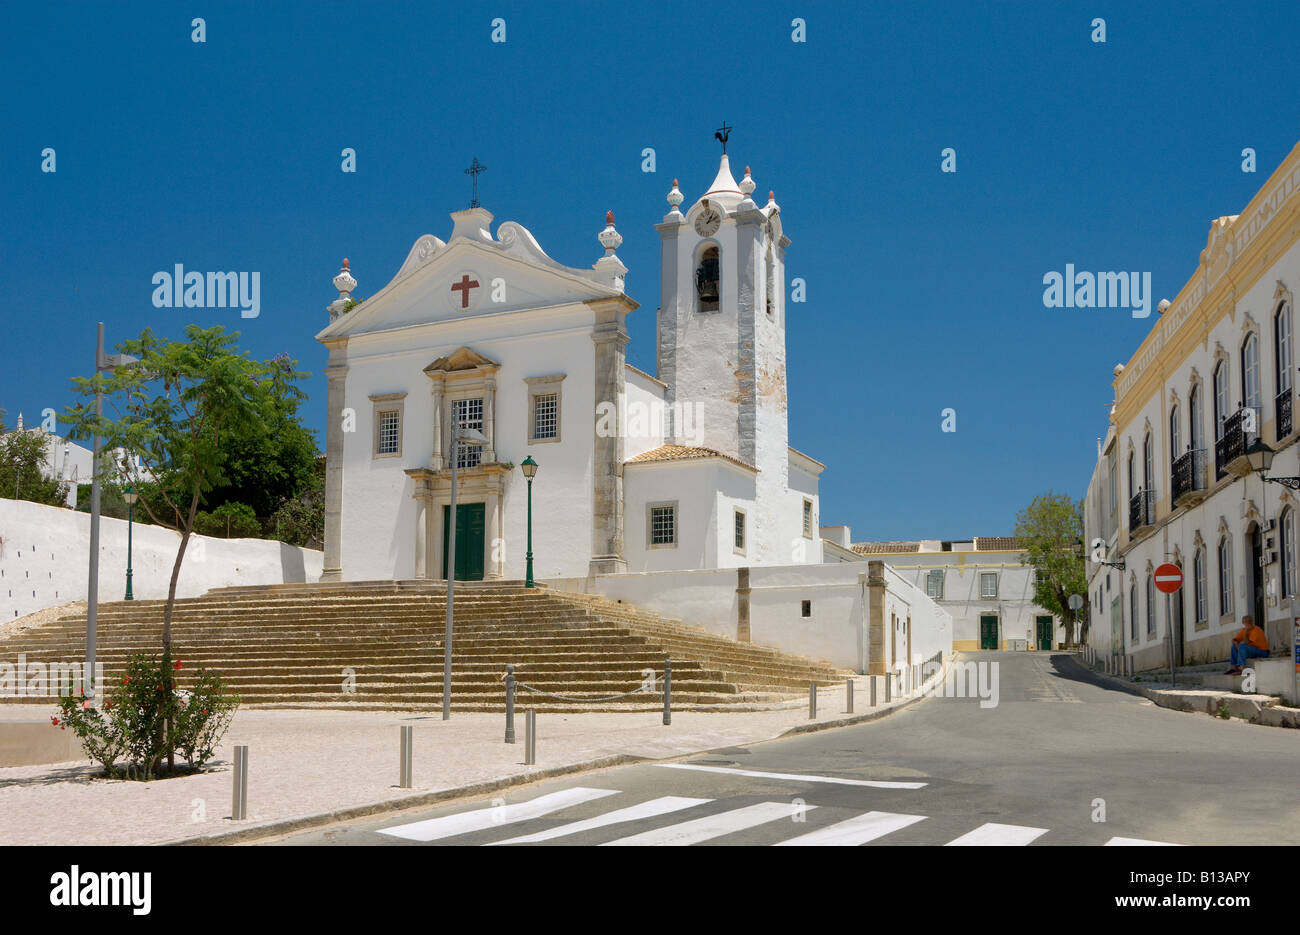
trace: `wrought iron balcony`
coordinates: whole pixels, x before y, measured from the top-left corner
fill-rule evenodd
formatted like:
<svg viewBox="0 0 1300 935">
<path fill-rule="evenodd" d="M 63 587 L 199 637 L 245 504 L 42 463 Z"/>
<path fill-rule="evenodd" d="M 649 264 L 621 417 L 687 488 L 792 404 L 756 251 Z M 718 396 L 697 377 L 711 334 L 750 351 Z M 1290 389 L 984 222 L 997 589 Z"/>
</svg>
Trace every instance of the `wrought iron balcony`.
<svg viewBox="0 0 1300 935">
<path fill-rule="evenodd" d="M 1260 409 L 1251 407 L 1241 407 L 1225 421 L 1222 434 L 1215 445 L 1216 480 L 1228 474 L 1243 476 L 1249 472 L 1249 464 L 1245 456 L 1245 449 L 1258 438 L 1258 430 L 1261 418 Z"/>
<path fill-rule="evenodd" d="M 1172 488 L 1174 504 L 1179 507 L 1191 505 L 1203 499 L 1208 486 L 1206 471 L 1207 453 L 1205 449 L 1188 450 L 1174 462 L 1172 473 Z"/>
<path fill-rule="evenodd" d="M 1275 402 L 1276 422 L 1276 436 L 1279 441 L 1291 434 L 1293 429 L 1292 414 L 1292 408 L 1293 394 L 1292 390 L 1288 389 L 1276 396 Z"/>
<path fill-rule="evenodd" d="M 1138 491 L 1130 500 L 1130 521 L 1129 525 L 1130 535 L 1140 528 L 1153 525 L 1155 518 L 1155 490 Z"/>
</svg>

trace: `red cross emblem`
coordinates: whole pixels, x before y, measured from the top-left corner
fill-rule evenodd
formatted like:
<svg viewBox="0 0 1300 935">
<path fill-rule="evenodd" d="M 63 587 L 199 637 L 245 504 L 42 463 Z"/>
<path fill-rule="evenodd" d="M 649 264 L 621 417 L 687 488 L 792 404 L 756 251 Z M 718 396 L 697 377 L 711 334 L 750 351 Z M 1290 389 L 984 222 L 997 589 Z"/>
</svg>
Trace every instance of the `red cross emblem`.
<svg viewBox="0 0 1300 935">
<path fill-rule="evenodd" d="M 468 308 L 470 295 L 469 290 L 481 286 L 477 280 L 471 280 L 468 274 L 464 274 L 460 282 L 451 284 L 451 291 L 461 290 L 461 308 Z"/>
</svg>

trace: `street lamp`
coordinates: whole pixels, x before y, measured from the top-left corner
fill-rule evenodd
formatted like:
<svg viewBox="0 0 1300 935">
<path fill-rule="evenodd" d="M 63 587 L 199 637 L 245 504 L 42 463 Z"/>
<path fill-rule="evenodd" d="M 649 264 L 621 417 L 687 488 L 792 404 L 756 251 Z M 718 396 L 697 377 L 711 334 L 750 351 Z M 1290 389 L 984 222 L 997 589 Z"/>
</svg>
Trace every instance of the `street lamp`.
<svg viewBox="0 0 1300 935">
<path fill-rule="evenodd" d="M 466 427 L 454 421 L 451 433 L 451 460 L 452 464 L 447 553 L 444 557 L 447 583 L 442 705 L 442 720 L 450 720 L 453 629 L 457 507 L 457 470 L 460 445 L 483 446 L 488 444 L 488 439 L 478 430 Z"/>
<path fill-rule="evenodd" d="M 126 573 L 126 590 L 124 599 L 128 601 L 133 600 L 132 581 L 132 544 L 133 508 L 139 496 L 129 484 L 123 494 L 124 499 L 128 506 L 128 557 Z"/>
<path fill-rule="evenodd" d="M 99 537 L 100 525 L 100 482 L 101 438 L 97 430 L 93 436 L 92 473 L 90 510 L 91 514 L 90 530 L 87 605 L 86 660 L 83 681 L 87 698 L 94 700 L 97 689 L 94 681 L 97 627 Z M 104 350 L 104 326 L 101 321 L 97 326 L 96 375 L 110 372 L 117 367 L 140 362 L 138 358 L 124 354 L 107 355 Z M 103 396 L 101 387 L 96 380 L 95 395 L 96 419 L 101 419 L 103 412 Z"/>
<path fill-rule="evenodd" d="M 539 465 L 528 455 L 521 464 L 521 470 L 527 481 L 527 543 L 525 588 L 534 588 L 534 575 L 532 533 L 532 503 L 531 492 L 533 479 L 537 472 Z"/>
</svg>

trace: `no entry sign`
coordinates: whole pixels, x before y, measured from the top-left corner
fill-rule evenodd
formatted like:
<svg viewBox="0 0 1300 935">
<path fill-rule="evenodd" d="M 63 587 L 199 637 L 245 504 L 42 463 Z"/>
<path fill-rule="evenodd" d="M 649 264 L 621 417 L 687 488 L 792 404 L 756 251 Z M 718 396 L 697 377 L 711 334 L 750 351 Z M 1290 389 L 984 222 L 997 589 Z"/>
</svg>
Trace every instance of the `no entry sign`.
<svg viewBox="0 0 1300 935">
<path fill-rule="evenodd" d="M 1179 567 L 1170 563 L 1165 563 L 1156 568 L 1154 575 L 1156 588 L 1165 594 L 1172 594 L 1181 588 L 1183 581 L 1183 574 Z"/>
</svg>

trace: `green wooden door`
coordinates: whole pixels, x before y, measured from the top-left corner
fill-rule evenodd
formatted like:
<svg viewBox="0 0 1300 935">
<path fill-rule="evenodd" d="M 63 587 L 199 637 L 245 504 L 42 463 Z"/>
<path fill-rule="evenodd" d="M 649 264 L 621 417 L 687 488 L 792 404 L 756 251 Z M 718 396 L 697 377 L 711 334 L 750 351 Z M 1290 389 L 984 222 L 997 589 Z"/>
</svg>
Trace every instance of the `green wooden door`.
<svg viewBox="0 0 1300 935">
<path fill-rule="evenodd" d="M 980 649 L 998 650 L 998 617 L 994 615 L 980 615 Z"/>
<path fill-rule="evenodd" d="M 485 527 L 485 503 L 457 503 L 455 574 L 456 580 L 484 580 Z M 447 575 L 447 564 L 450 512 L 449 506 L 443 505 L 442 572 L 444 580 Z"/>
<path fill-rule="evenodd" d="M 1050 616 L 1039 616 L 1036 618 L 1037 626 L 1037 648 L 1040 650 L 1052 650 L 1053 623 L 1053 618 Z"/>
</svg>

